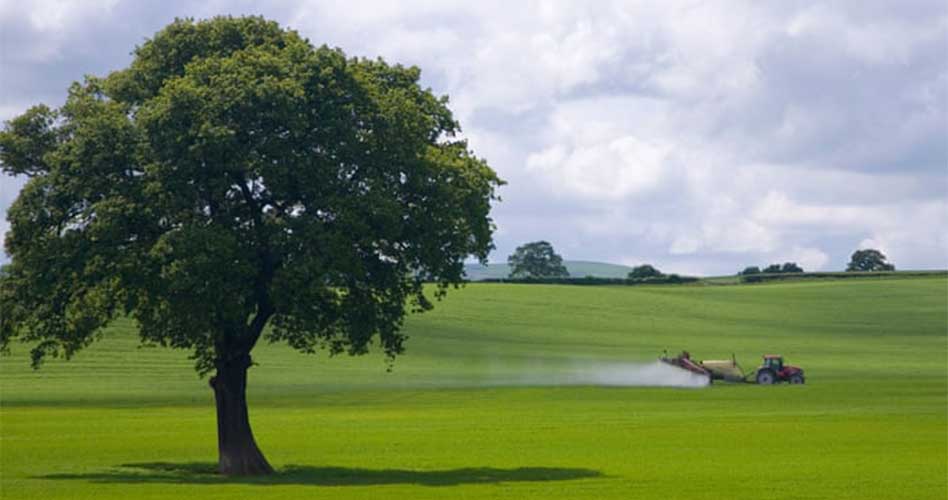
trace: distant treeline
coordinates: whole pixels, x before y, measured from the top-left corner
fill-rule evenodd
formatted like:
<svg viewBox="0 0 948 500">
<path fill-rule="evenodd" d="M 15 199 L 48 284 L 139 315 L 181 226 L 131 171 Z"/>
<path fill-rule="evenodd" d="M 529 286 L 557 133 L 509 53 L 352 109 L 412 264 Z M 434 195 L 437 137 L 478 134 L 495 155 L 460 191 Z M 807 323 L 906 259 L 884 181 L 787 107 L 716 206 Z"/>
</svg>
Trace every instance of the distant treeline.
<svg viewBox="0 0 948 500">
<path fill-rule="evenodd" d="M 584 277 L 505 278 L 493 278 L 478 280 L 478 283 L 546 284 L 581 285 L 619 285 L 623 286 L 669 284 L 685 284 L 701 282 L 702 278 L 672 274 L 634 279 L 626 278 L 612 278 L 588 276 Z M 805 272 L 783 273 L 764 273 L 738 276 L 740 283 L 758 283 L 770 281 L 819 279 L 887 278 L 899 278 L 948 276 L 948 270 L 931 271 L 851 272 Z"/>
<path fill-rule="evenodd" d="M 539 284 L 593 285 L 622 285 L 629 286 L 633 285 L 660 284 L 680 284 L 698 282 L 701 278 L 671 274 L 652 277 L 632 279 L 628 278 L 609 278 L 588 276 L 584 277 L 551 277 L 529 278 L 498 278 L 480 280 L 479 282 L 496 283 Z"/>
<path fill-rule="evenodd" d="M 938 276 L 944 276 L 948 275 L 948 270 L 940 270 L 938 271 L 908 271 L 848 272 L 814 272 L 792 273 L 766 273 L 743 275 L 740 276 L 741 282 L 748 283 L 756 283 L 769 281 L 786 280 L 817 279 L 841 279 L 864 278 L 905 277 Z"/>
</svg>

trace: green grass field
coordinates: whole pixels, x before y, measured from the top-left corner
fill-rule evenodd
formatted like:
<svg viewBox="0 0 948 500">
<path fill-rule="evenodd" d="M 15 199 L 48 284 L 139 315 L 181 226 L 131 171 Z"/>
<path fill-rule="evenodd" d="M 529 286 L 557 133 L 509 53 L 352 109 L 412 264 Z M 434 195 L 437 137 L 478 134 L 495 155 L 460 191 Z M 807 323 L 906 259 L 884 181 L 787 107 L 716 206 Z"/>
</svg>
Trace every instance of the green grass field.
<svg viewBox="0 0 948 500">
<path fill-rule="evenodd" d="M 262 479 L 223 478 L 210 474 L 217 456 L 212 391 L 194 374 L 185 352 L 138 348 L 133 323 L 120 321 L 96 344 L 69 362 L 53 361 L 36 373 L 29 369 L 23 345 L 0 361 L 0 496 L 13 499 L 286 498 L 455 498 L 858 499 L 946 499 L 948 482 L 948 279 L 934 278 L 825 281 L 732 286 L 591 287 L 473 284 L 453 293 L 432 312 L 408 320 L 409 350 L 388 374 L 382 357 L 333 358 L 300 355 L 283 346 L 258 346 L 250 376 L 250 412 L 258 442 L 279 473 Z M 703 389 L 543 385 L 579 364 L 651 361 L 664 350 L 689 349 L 697 358 L 720 358 L 735 353 L 747 368 L 766 352 L 779 352 L 807 371 L 807 386 L 716 385 Z"/>
</svg>

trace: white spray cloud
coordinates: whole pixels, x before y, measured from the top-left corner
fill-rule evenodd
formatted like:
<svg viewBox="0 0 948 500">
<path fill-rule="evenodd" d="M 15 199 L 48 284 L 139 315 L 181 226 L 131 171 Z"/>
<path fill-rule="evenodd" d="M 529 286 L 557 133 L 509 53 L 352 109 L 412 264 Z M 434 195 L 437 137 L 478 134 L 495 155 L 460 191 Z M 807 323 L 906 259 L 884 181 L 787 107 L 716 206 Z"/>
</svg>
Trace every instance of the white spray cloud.
<svg viewBox="0 0 948 500">
<path fill-rule="evenodd" d="M 622 387 L 666 387 L 699 388 L 710 385 L 708 377 L 666 364 L 659 361 L 649 363 L 591 362 L 575 362 L 564 368 L 542 368 L 532 367 L 521 374 L 515 375 L 508 374 L 491 379 L 490 383 L 505 386 L 599 386 Z"/>
</svg>

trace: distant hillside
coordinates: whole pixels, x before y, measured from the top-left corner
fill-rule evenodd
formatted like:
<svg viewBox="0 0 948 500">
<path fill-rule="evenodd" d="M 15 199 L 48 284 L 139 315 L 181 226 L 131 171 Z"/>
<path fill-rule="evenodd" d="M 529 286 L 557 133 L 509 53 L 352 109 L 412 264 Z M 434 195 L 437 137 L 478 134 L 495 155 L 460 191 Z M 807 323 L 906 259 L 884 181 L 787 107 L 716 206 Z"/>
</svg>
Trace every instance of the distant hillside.
<svg viewBox="0 0 948 500">
<path fill-rule="evenodd" d="M 625 278 L 632 268 L 628 266 L 599 262 L 580 261 L 563 261 L 571 277 L 580 277 L 591 276 L 609 278 Z M 508 265 L 504 263 L 494 263 L 484 266 L 476 264 L 465 264 L 465 271 L 470 281 L 478 281 L 486 279 L 499 279 L 508 277 L 510 270 Z"/>
</svg>

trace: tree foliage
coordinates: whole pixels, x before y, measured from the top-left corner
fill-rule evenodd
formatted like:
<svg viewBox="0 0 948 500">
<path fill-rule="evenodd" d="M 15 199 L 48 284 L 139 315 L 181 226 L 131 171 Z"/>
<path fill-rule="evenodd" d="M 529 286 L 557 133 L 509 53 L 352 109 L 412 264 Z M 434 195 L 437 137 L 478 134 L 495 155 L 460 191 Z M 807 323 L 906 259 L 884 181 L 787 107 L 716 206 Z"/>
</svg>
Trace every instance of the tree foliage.
<svg viewBox="0 0 948 500">
<path fill-rule="evenodd" d="M 886 257 L 883 253 L 875 249 L 860 249 L 853 253 L 846 269 L 847 272 L 858 271 L 895 271 L 895 266 L 887 262 Z"/>
<path fill-rule="evenodd" d="M 516 279 L 527 278 L 549 278 L 568 277 L 569 273 L 563 264 L 561 256 L 556 254 L 551 244 L 545 241 L 536 241 L 519 246 L 508 258 L 508 264 L 510 268 L 510 278 Z"/>
<path fill-rule="evenodd" d="M 641 279 L 662 277 L 664 275 L 660 271 L 651 265 L 647 264 L 643 264 L 635 267 L 628 274 L 628 279 Z"/>
<path fill-rule="evenodd" d="M 804 272 L 803 268 L 793 262 L 787 262 L 782 265 L 780 272 L 785 273 L 800 273 Z"/>
<path fill-rule="evenodd" d="M 760 274 L 761 272 L 760 268 L 757 266 L 748 266 L 743 270 L 738 273 L 738 275 L 747 275 Z"/>
<path fill-rule="evenodd" d="M 460 129 L 446 102 L 419 85 L 420 70 L 373 60 L 347 58 L 341 50 L 314 46 L 297 34 L 257 17 L 177 20 L 135 50 L 132 64 L 103 78 L 91 77 L 71 86 L 65 104 L 57 110 L 40 104 L 8 122 L 0 135 L 2 171 L 30 178 L 7 214 L 11 224 L 5 247 L 13 261 L 0 280 L 0 341 L 5 348 L 14 337 L 31 343 L 34 366 L 51 356 L 68 357 L 97 338 L 97 333 L 119 314 L 136 319 L 143 342 L 191 350 L 199 371 L 205 374 L 227 358 L 250 352 L 261 334 L 305 352 L 364 354 L 374 338 L 389 357 L 403 351 L 402 321 L 407 300 L 418 311 L 432 307 L 421 284 L 436 281 L 439 294 L 463 277 L 463 261 L 471 255 L 484 260 L 492 247 L 489 208 L 501 180 L 455 136 Z"/>
<path fill-rule="evenodd" d="M 793 262 L 788 262 L 781 264 L 772 264 L 764 268 L 761 272 L 764 273 L 771 273 L 775 274 L 782 273 L 800 273 L 804 272 L 803 268 Z"/>
</svg>

